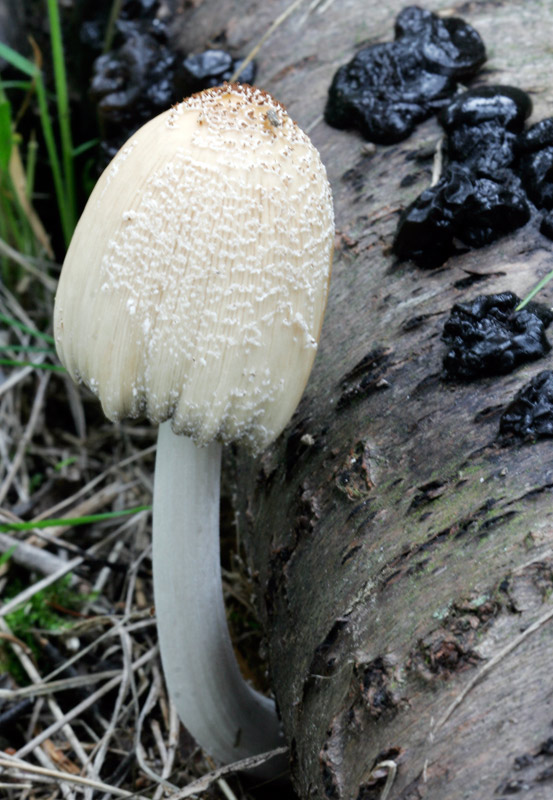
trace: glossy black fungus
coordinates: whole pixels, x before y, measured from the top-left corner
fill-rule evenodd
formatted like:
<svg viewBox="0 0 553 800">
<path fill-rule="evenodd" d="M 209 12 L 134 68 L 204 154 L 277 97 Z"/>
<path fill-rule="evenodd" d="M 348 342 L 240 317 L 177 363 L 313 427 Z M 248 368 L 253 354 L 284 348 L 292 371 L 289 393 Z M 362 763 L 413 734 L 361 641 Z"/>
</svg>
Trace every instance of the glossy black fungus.
<svg viewBox="0 0 553 800">
<path fill-rule="evenodd" d="M 485 123 L 491 122 L 510 131 L 518 133 L 522 131 L 525 121 L 530 115 L 532 108 L 531 100 L 528 94 L 519 88 L 506 85 L 487 85 L 465 91 L 457 96 L 439 115 L 439 120 L 444 129 L 448 134 L 462 125 L 477 127 Z"/>
<path fill-rule="evenodd" d="M 325 120 L 336 128 L 356 128 L 370 141 L 387 144 L 400 141 L 408 136 L 417 124 L 430 116 L 443 106 L 455 90 L 458 79 L 466 80 L 474 76 L 486 58 L 484 45 L 476 30 L 458 18 L 441 19 L 433 13 L 415 6 L 409 6 L 400 13 L 395 22 L 395 41 L 369 46 L 359 51 L 349 63 L 339 68 L 332 81 L 325 110 Z"/>
<path fill-rule="evenodd" d="M 240 62 L 222 50 L 211 50 L 184 59 L 170 48 L 165 24 L 158 14 L 160 7 L 159 0 L 124 0 L 117 23 L 113 50 L 96 58 L 94 62 L 90 93 L 96 103 L 102 126 L 102 167 L 113 157 L 121 145 L 143 124 L 189 94 L 221 83 L 230 78 Z M 256 73 L 253 61 L 239 78 L 244 82 L 253 82 Z"/>
<path fill-rule="evenodd" d="M 520 172 L 522 183 L 529 197 L 538 208 L 553 209 L 553 118 L 547 118 L 530 127 L 526 133 L 520 138 L 520 148 L 521 152 L 520 165 Z"/>
<path fill-rule="evenodd" d="M 553 437 L 553 371 L 545 370 L 535 376 L 517 392 L 514 399 L 507 407 L 501 416 L 499 430 L 502 437 L 506 438 L 529 439 L 549 438 Z"/>
<path fill-rule="evenodd" d="M 476 30 L 462 19 L 455 17 L 441 18 L 431 12 L 416 6 L 408 6 L 398 16 L 395 23 L 395 35 L 396 41 L 416 42 L 425 66 L 434 72 L 466 80 L 473 76 L 486 59 L 484 43 Z"/>
<path fill-rule="evenodd" d="M 492 85 L 469 90 L 456 97 L 438 116 L 447 136 L 446 149 L 449 165 L 436 185 L 426 190 L 401 214 L 393 243 L 394 252 L 402 259 L 410 258 L 423 267 L 436 267 L 444 263 L 450 255 L 458 251 L 453 241 L 457 241 L 469 248 L 485 246 L 528 222 L 531 212 L 526 193 L 515 170 L 520 149 L 519 141 L 524 123 L 532 109 L 530 97 L 517 87 Z"/>
<path fill-rule="evenodd" d="M 393 244 L 393 250 L 400 259 L 413 259 L 420 267 L 433 268 L 439 266 L 457 250 L 454 239 L 469 247 L 480 247 L 525 224 L 530 216 L 530 210 L 524 194 L 516 185 L 507 186 L 485 177 L 479 177 L 469 169 L 459 164 L 452 164 L 445 171 L 438 183 L 426 190 L 401 213 Z"/>
<path fill-rule="evenodd" d="M 176 101 L 173 83 L 176 56 L 169 46 L 165 26 L 156 15 L 159 9 L 159 0 L 125 0 L 117 23 L 113 49 L 97 58 L 94 63 L 90 91 L 91 96 L 97 104 L 98 113 L 102 123 L 102 154 L 104 163 L 111 158 L 128 137 L 143 124 Z"/>
<path fill-rule="evenodd" d="M 243 61 L 234 59 L 227 51 L 210 49 L 198 54 L 188 56 L 177 69 L 175 77 L 175 86 L 184 97 L 207 88 L 219 85 L 226 81 L 229 81 L 233 74 Z M 255 81 L 256 67 L 255 62 L 251 61 L 240 74 L 238 80 L 243 83 L 251 84 Z"/>
<path fill-rule="evenodd" d="M 463 380 L 508 373 L 521 363 L 534 360 L 546 354 L 551 348 L 544 331 L 553 320 L 553 312 L 542 304 L 530 303 L 519 311 L 515 310 L 520 301 L 514 293 L 507 292 L 500 294 L 478 296 L 473 302 L 454 304 L 451 314 L 444 327 L 442 338 L 448 348 L 443 363 L 448 378 Z"/>
<path fill-rule="evenodd" d="M 549 146 L 553 146 L 553 118 L 546 118 L 532 125 L 520 138 L 520 150 L 525 153 L 535 152 Z"/>
<path fill-rule="evenodd" d="M 532 109 L 531 98 L 518 87 L 491 85 L 469 90 L 461 94 L 442 110 L 438 118 L 447 135 L 447 152 L 449 160 L 460 162 L 482 175 L 496 177 L 498 172 L 512 165 L 517 151 L 518 137 Z"/>
<path fill-rule="evenodd" d="M 170 105 L 173 91 L 169 76 L 173 68 L 175 57 L 167 47 L 157 41 L 149 33 L 141 33 L 129 27 L 124 44 L 115 51 L 101 56 L 95 61 L 93 78 L 91 85 L 91 94 L 97 102 L 100 115 L 105 119 L 114 122 L 123 122 L 128 118 L 144 121 Z"/>
</svg>

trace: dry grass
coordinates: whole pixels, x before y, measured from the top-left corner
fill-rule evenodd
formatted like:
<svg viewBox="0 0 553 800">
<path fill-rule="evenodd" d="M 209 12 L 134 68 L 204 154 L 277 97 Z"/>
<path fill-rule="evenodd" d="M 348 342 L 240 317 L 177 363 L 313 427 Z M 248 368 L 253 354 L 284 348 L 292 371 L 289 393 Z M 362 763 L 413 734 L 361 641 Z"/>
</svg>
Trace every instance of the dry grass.
<svg viewBox="0 0 553 800">
<path fill-rule="evenodd" d="M 245 797 L 246 792 L 236 777 L 227 782 L 182 729 L 165 691 L 156 640 L 151 574 L 150 512 L 143 512 L 80 526 L 66 524 L 0 534 L 0 552 L 11 553 L 0 569 L 0 673 L 0 796 L 12 800 L 132 797 L 150 798 L 203 796 Z M 0 367 L 0 522 L 73 518 L 150 504 L 155 450 L 155 431 L 144 423 L 113 425 L 105 420 L 96 401 L 84 390 L 76 389 L 65 374 L 30 366 Z M 0 290 L 0 312 L 30 328 L 49 332 L 55 281 L 40 281 L 26 269 L 12 294 L 5 287 Z M 39 591 L 45 614 L 55 611 L 61 623 L 45 630 L 32 626 L 24 643 L 9 626 L 13 608 L 30 608 Z M 228 594 L 235 598 L 234 615 L 244 617 L 243 635 L 251 608 L 247 575 L 240 559 L 234 559 L 232 572 L 227 572 Z M 83 596 L 77 610 L 59 608 L 45 591 L 68 574 L 72 593 Z M 30 345 L 30 334 L 11 325 L 1 325 L 2 344 Z M 48 354 L 32 352 L 28 357 L 39 363 L 53 363 Z M 249 654 L 258 650 L 259 639 L 248 632 Z"/>
</svg>

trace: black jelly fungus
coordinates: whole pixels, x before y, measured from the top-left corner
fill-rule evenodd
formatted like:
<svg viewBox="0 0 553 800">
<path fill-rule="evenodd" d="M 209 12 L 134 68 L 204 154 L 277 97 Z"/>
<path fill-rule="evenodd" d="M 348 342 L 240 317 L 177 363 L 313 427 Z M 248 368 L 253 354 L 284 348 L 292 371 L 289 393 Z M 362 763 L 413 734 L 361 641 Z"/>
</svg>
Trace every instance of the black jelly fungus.
<svg viewBox="0 0 553 800">
<path fill-rule="evenodd" d="M 521 151 L 526 153 L 530 152 L 534 152 L 548 146 L 553 146 L 553 118 L 546 118 L 534 124 L 528 128 L 520 138 L 519 143 L 519 147 Z"/>
<path fill-rule="evenodd" d="M 175 79 L 175 84 L 179 92 L 184 96 L 218 85 L 229 80 L 243 60 L 236 60 L 227 51 L 210 49 L 198 54 L 188 55 L 177 68 Z M 253 83 L 255 79 L 256 69 L 255 61 L 251 61 L 240 74 L 238 80 L 244 83 Z"/>
<path fill-rule="evenodd" d="M 160 14 L 160 0 L 124 0 L 118 20 L 112 49 L 94 60 L 90 92 L 91 97 L 96 102 L 102 130 L 101 157 L 99 166 L 103 167 L 115 154 L 121 145 L 143 124 L 187 95 L 222 83 L 230 78 L 241 62 L 222 50 L 211 50 L 185 58 L 170 47 L 166 24 Z M 256 63 L 250 62 L 238 79 L 242 82 L 254 83 Z M 89 27 L 85 33 L 89 38 L 95 31 Z"/>
<path fill-rule="evenodd" d="M 456 237 L 463 243 L 472 247 L 481 247 L 527 223 L 530 217 L 530 210 L 523 192 L 503 185 L 487 178 L 474 178 L 471 187 L 467 189 L 465 203 L 456 215 L 454 227 Z"/>
<path fill-rule="evenodd" d="M 356 128 L 370 141 L 387 144 L 401 141 L 409 135 L 417 124 L 430 116 L 443 106 L 454 92 L 459 79 L 466 80 L 475 75 L 486 58 L 484 45 L 477 31 L 462 20 L 455 18 L 442 19 L 433 13 L 415 6 L 408 6 L 398 16 L 395 23 L 395 41 L 368 46 L 358 51 L 351 61 L 337 70 L 330 87 L 325 112 L 325 120 L 336 128 Z"/>
<path fill-rule="evenodd" d="M 534 124 L 520 136 L 518 145 L 520 153 L 519 171 L 523 187 L 531 200 L 537 207 L 549 210 L 553 209 L 553 118 L 546 118 Z M 546 236 L 549 228 L 546 222 Z"/>
<path fill-rule="evenodd" d="M 127 137 L 142 124 L 170 106 L 175 99 L 171 79 L 176 57 L 165 44 L 149 33 L 131 29 L 129 23 L 119 22 L 119 29 L 125 24 L 129 26 L 124 43 L 116 49 L 97 58 L 95 62 L 90 92 L 97 105 L 99 115 L 103 122 L 107 137 L 106 144 L 108 157 L 112 156 Z"/>
<path fill-rule="evenodd" d="M 553 145 L 548 145 L 540 149 L 525 153 L 520 158 L 520 174 L 523 185 L 529 197 L 538 208 L 553 209 Z"/>
<path fill-rule="evenodd" d="M 530 216 L 530 210 L 523 192 L 515 186 L 509 187 L 484 177 L 479 177 L 460 164 L 452 164 L 445 171 L 437 184 L 427 189 L 401 213 L 393 244 L 393 250 L 401 259 L 410 258 L 422 267 L 432 268 L 442 265 L 456 250 L 455 239 L 468 247 L 479 247 L 490 243 L 506 233 L 526 223 Z"/>
<path fill-rule="evenodd" d="M 471 302 L 455 304 L 443 330 L 442 339 L 448 347 L 443 363 L 447 377 L 462 380 L 468 380 L 493 375 L 506 374 L 522 363 L 534 360 L 546 354 L 551 348 L 544 331 L 553 320 L 553 312 L 542 304 L 530 303 L 518 311 L 514 310 L 521 301 L 513 292 L 491 295 L 481 295 Z"/>
<path fill-rule="evenodd" d="M 439 113 L 439 120 L 444 130 L 448 133 L 462 125 L 467 125 L 471 127 L 479 126 L 487 122 L 492 122 L 507 130 L 518 133 L 522 131 L 524 123 L 532 111 L 531 99 L 527 93 L 516 87 L 505 85 L 487 85 L 468 90 L 460 94 Z"/>
<path fill-rule="evenodd" d="M 421 266 L 430 267 L 440 266 L 455 252 L 454 239 L 469 248 L 484 246 L 527 223 L 531 215 L 526 186 L 518 174 L 520 155 L 520 140 L 524 123 L 532 108 L 530 97 L 518 87 L 492 85 L 468 90 L 457 96 L 439 115 L 439 120 L 447 134 L 446 149 L 448 164 L 438 182 L 424 192 L 401 214 L 393 243 L 394 252 L 402 259 L 409 258 Z"/>
<path fill-rule="evenodd" d="M 478 126 L 461 125 L 447 136 L 447 155 L 451 161 L 463 163 L 476 173 L 492 178 L 496 177 L 499 171 L 511 167 L 516 157 L 517 141 L 517 135 L 492 122 L 485 122 Z"/>
<path fill-rule="evenodd" d="M 432 12 L 422 9 L 417 6 L 409 6 L 401 11 L 395 22 L 395 35 L 396 41 L 412 40 L 417 41 L 426 67 L 432 71 L 465 80 L 473 76 L 486 59 L 485 46 L 478 32 L 462 19 L 455 17 L 442 19 Z"/>
<path fill-rule="evenodd" d="M 166 26 L 157 16 L 159 9 L 159 0 L 124 0 L 117 23 L 112 49 L 95 59 L 89 93 L 96 104 L 102 127 L 103 136 L 101 145 L 103 166 L 115 153 L 127 138 L 144 123 L 176 101 L 173 83 L 176 55 L 169 46 Z"/>
<path fill-rule="evenodd" d="M 511 403 L 507 406 L 500 419 L 499 431 L 501 436 L 508 438 L 530 439 L 549 438 L 553 437 L 553 371 L 545 370 L 536 375 L 518 391 Z"/>
<path fill-rule="evenodd" d="M 449 160 L 461 162 L 477 173 L 494 178 L 500 170 L 511 166 L 517 154 L 518 136 L 522 131 L 525 122 L 532 110 L 532 103 L 528 94 L 515 86 L 489 85 L 468 90 L 460 94 L 446 107 L 440 113 L 438 118 L 447 135 L 447 152 Z"/>
</svg>

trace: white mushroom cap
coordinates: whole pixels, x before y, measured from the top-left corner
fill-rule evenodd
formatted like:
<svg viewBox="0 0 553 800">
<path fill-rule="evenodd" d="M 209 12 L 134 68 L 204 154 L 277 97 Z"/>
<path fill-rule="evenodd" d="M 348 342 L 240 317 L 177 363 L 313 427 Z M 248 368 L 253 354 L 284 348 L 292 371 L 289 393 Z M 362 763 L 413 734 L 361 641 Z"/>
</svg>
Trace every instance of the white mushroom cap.
<svg viewBox="0 0 553 800">
<path fill-rule="evenodd" d="M 146 124 L 130 138 L 101 176 L 80 219 L 64 263 L 55 304 L 55 338 L 59 357 L 75 380 L 82 380 L 100 399 L 106 416 L 113 420 L 145 414 L 154 423 L 171 418 L 174 432 L 187 434 L 200 444 L 213 440 L 243 440 L 254 452 L 262 449 L 279 434 L 299 402 L 315 356 L 327 295 L 334 232 L 332 201 L 326 173 L 316 149 L 280 105 L 269 94 L 247 85 L 226 85 L 196 94 Z"/>
</svg>

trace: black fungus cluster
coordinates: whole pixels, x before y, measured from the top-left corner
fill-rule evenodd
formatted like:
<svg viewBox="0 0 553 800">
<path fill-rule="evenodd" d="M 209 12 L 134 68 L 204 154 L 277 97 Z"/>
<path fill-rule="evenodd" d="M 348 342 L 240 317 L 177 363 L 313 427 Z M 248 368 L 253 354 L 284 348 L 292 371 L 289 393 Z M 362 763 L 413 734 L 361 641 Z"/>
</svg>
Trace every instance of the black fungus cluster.
<svg viewBox="0 0 553 800">
<path fill-rule="evenodd" d="M 94 63 L 90 92 L 96 103 L 103 130 L 103 145 L 107 157 L 111 157 L 128 136 L 145 122 L 171 105 L 174 100 L 172 80 L 177 60 L 176 55 L 168 45 L 166 28 L 156 15 L 158 8 L 158 2 L 137 2 L 128 0 L 123 4 L 120 16 L 117 22 L 113 49 L 97 58 Z"/>
<path fill-rule="evenodd" d="M 506 408 L 501 417 L 499 429 L 500 435 L 506 439 L 514 438 L 519 439 L 530 439 L 549 438 L 553 437 L 553 371 L 545 370 L 535 376 L 519 390 L 512 401 Z"/>
<path fill-rule="evenodd" d="M 546 354 L 551 347 L 544 332 L 553 319 L 553 312 L 542 304 L 528 303 L 522 310 L 516 310 L 520 300 L 513 292 L 478 296 L 473 302 L 454 304 L 451 314 L 444 327 L 442 338 L 448 348 L 443 363 L 447 377 L 459 380 L 468 380 L 491 375 L 506 374 L 522 363 L 534 360 Z"/>
<path fill-rule="evenodd" d="M 113 49 L 95 59 L 90 92 L 97 105 L 102 129 L 102 168 L 131 134 L 147 121 L 190 94 L 220 84 L 229 79 L 241 62 L 222 50 L 209 50 L 199 54 L 184 57 L 171 47 L 166 25 L 159 17 L 159 0 L 124 0 L 117 23 Z M 255 65 L 252 61 L 238 79 L 243 82 L 252 82 L 255 78 Z"/>
<path fill-rule="evenodd" d="M 417 124 L 431 116 L 445 104 L 454 92 L 459 80 L 466 81 L 472 78 L 486 59 L 485 47 L 477 31 L 461 19 L 454 17 L 442 19 L 433 13 L 416 6 L 408 6 L 398 16 L 395 23 L 395 41 L 367 46 L 360 50 L 349 63 L 339 68 L 332 81 L 325 110 L 325 120 L 336 128 L 357 128 L 367 140 L 388 145 L 403 140 L 411 134 Z"/>
<path fill-rule="evenodd" d="M 476 88 L 462 93 L 443 109 L 438 118 L 446 133 L 448 164 L 438 182 L 424 191 L 401 213 L 393 244 L 394 252 L 402 259 L 413 259 L 419 266 L 431 268 L 439 266 L 462 247 L 479 248 L 524 225 L 530 219 L 531 211 L 525 188 L 519 174 L 519 153 L 524 124 L 532 109 L 529 95 L 515 87 L 494 85 Z"/>
<path fill-rule="evenodd" d="M 180 63 L 176 71 L 174 83 L 179 94 L 184 97 L 207 88 L 213 87 L 230 80 L 234 73 L 243 64 L 241 59 L 234 59 L 227 51 L 210 49 L 198 54 L 189 56 Z M 256 67 L 255 63 L 251 60 L 240 73 L 239 82 L 251 84 L 255 81 Z"/>
<path fill-rule="evenodd" d="M 447 153 L 450 162 L 462 163 L 475 174 L 495 179 L 501 171 L 512 167 L 517 155 L 520 136 L 526 120 L 532 111 L 532 104 L 529 95 L 519 88 L 506 85 L 488 85 L 469 90 L 460 94 L 442 110 L 438 118 L 447 136 Z"/>
<path fill-rule="evenodd" d="M 549 238 L 553 239 L 553 118 L 546 118 L 531 126 L 520 138 L 519 146 L 520 156 L 519 170 L 522 183 L 530 199 L 538 209 L 544 209 L 540 231 Z"/>
</svg>

